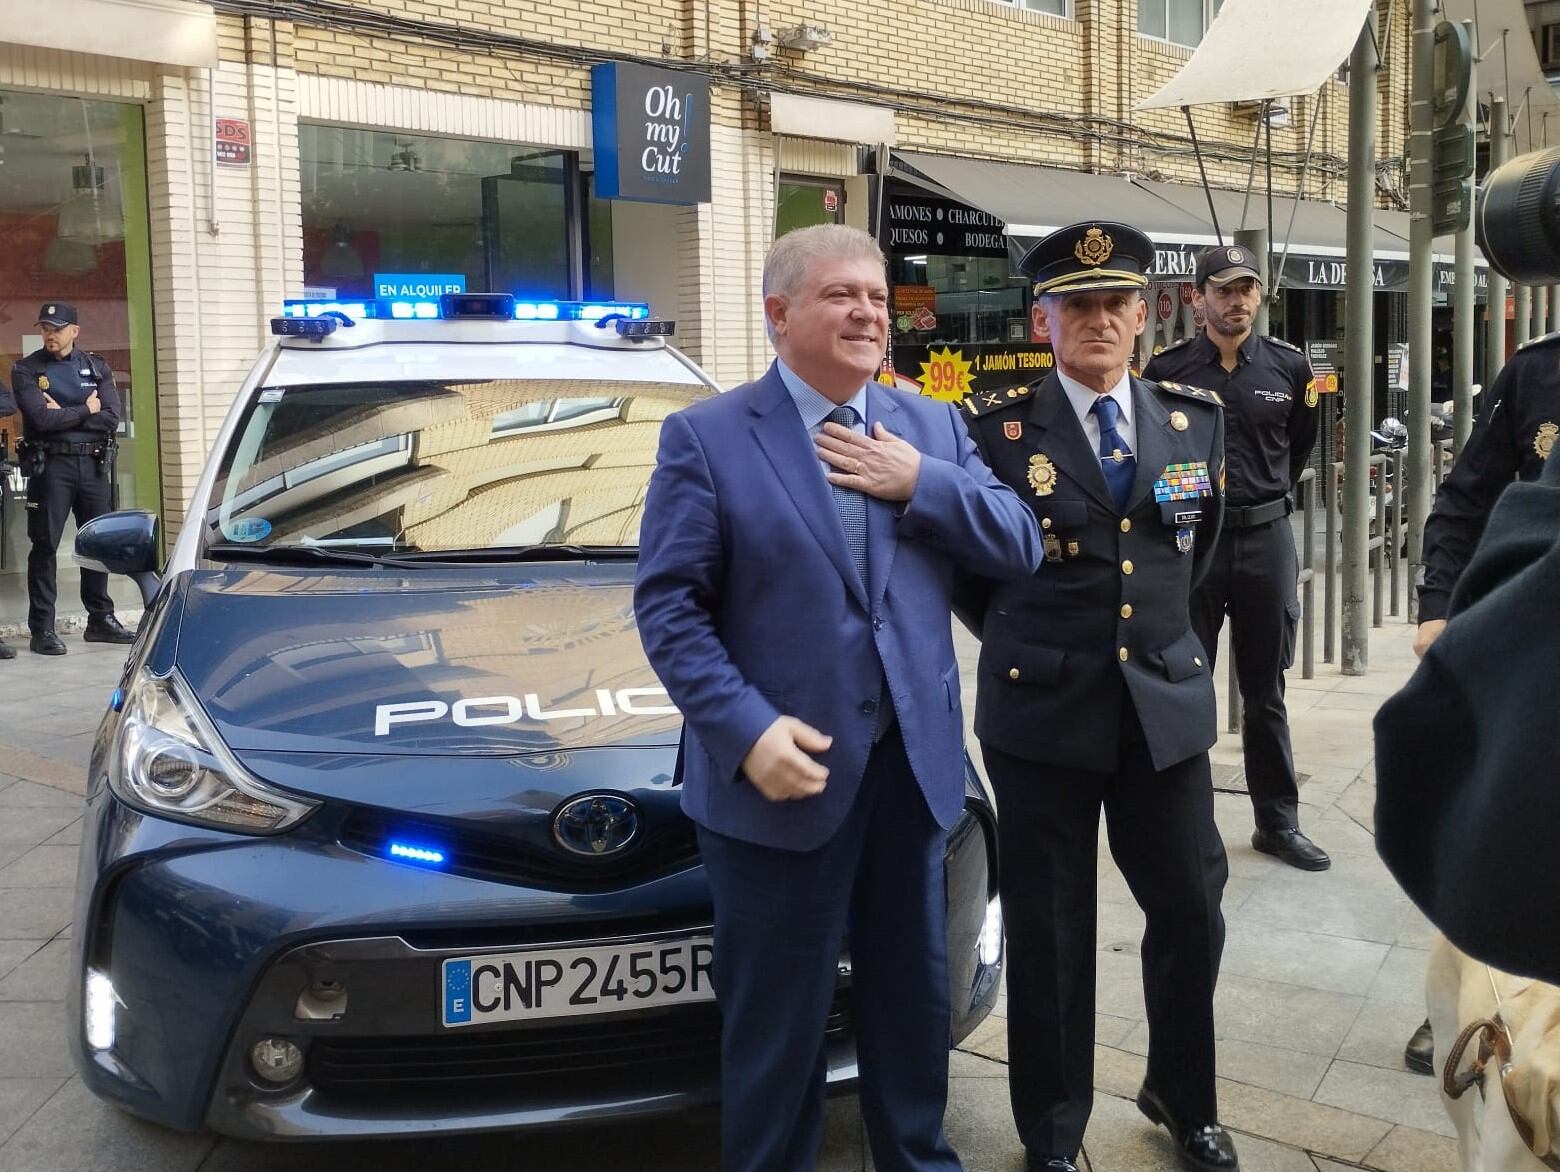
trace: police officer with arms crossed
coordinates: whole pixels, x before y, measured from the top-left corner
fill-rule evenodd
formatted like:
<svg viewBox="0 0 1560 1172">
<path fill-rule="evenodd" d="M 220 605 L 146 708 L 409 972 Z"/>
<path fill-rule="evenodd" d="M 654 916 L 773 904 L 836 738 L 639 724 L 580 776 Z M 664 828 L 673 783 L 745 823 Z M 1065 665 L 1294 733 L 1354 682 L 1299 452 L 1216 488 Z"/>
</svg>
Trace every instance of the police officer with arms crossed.
<svg viewBox="0 0 1560 1172">
<path fill-rule="evenodd" d="M 1425 529 L 1422 580 L 1418 587 L 1418 626 L 1413 650 L 1422 657 L 1446 626 L 1452 592 L 1470 561 L 1495 504 L 1505 488 L 1515 481 L 1531 482 L 1540 479 L 1560 431 L 1560 332 L 1535 339 L 1520 347 L 1505 364 L 1483 399 L 1480 411 L 1461 453 L 1436 494 Z M 1419 1073 L 1433 1074 L 1433 1039 L 1428 1019 L 1411 1038 L 1405 1050 L 1405 1065 Z"/>
<path fill-rule="evenodd" d="M 1257 257 L 1243 246 L 1220 246 L 1205 250 L 1198 259 L 1194 300 L 1205 316 L 1205 332 L 1166 349 L 1145 366 L 1144 378 L 1175 381 L 1215 391 L 1224 402 L 1228 478 L 1223 533 L 1207 574 L 1191 598 L 1192 624 L 1213 666 L 1225 613 L 1231 620 L 1231 642 L 1243 704 L 1242 737 L 1246 778 L 1255 814 L 1254 848 L 1302 870 L 1327 870 L 1331 858 L 1298 829 L 1298 788 L 1284 698 L 1284 671 L 1292 664 L 1299 614 L 1296 553 L 1287 517 L 1292 510 L 1288 494 L 1304 470 L 1317 436 L 1317 394 L 1311 367 L 1302 353 L 1287 342 L 1252 333 L 1262 293 Z"/>
<path fill-rule="evenodd" d="M 101 357 L 75 347 L 79 329 L 76 307 L 62 301 L 43 305 L 37 323 L 43 334 L 44 346 L 13 365 L 12 380 L 27 432 L 23 465 L 29 476 L 27 512 L 30 547 L 28 571 L 30 650 L 43 655 L 64 655 L 67 649 L 54 630 L 55 620 L 57 547 L 63 535 L 66 519 L 73 512 L 78 525 L 113 509 L 113 459 L 121 406 L 108 364 Z M 84 636 L 88 642 L 131 643 L 135 636 L 116 619 L 105 573 L 81 570 L 81 597 L 89 616 Z"/>
<path fill-rule="evenodd" d="M 982 640 L 975 728 L 999 808 L 1001 895 L 1009 943 L 1008 994 L 1010 1089 L 1015 1120 L 1032 1172 L 1073 1172 L 1092 1106 L 1098 826 L 1103 807 L 1113 856 L 1146 916 L 1142 963 L 1150 1036 L 1147 1075 L 1137 1103 L 1149 1120 L 1167 1125 L 1182 1165 L 1205 1172 L 1238 1169 L 1234 1144 L 1216 1119 L 1213 997 L 1225 933 L 1219 900 L 1229 871 L 1215 819 L 1207 750 L 1217 738 L 1211 667 L 1188 618 L 1190 591 L 1209 563 L 1221 520 L 1222 413 L 1211 392 L 1131 378 L 1128 364 L 1148 311 L 1141 295 L 1155 254 L 1148 238 L 1128 225 L 1100 221 L 1063 228 L 1037 243 L 1019 264 L 1034 283 L 1036 331 L 1054 347 L 1057 371 L 1030 385 L 972 394 L 963 404 L 970 432 L 999 479 L 1016 489 L 1039 518 L 1045 561 L 1033 576 L 1006 582 L 963 576 L 956 587 L 956 612 Z"/>
</svg>

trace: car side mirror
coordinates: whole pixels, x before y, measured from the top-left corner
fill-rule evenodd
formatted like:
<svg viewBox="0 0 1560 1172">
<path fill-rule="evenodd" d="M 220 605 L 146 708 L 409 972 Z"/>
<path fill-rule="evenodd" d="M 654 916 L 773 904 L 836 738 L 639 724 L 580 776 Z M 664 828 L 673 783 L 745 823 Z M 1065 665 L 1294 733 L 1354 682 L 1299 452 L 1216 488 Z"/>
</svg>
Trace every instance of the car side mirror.
<svg viewBox="0 0 1560 1172">
<path fill-rule="evenodd" d="M 157 575 L 158 519 L 156 514 L 146 511 L 128 510 L 105 514 L 88 521 L 77 530 L 72 559 L 84 569 L 128 576 L 140 589 L 144 605 L 149 606 L 160 588 L 160 580 Z"/>
</svg>

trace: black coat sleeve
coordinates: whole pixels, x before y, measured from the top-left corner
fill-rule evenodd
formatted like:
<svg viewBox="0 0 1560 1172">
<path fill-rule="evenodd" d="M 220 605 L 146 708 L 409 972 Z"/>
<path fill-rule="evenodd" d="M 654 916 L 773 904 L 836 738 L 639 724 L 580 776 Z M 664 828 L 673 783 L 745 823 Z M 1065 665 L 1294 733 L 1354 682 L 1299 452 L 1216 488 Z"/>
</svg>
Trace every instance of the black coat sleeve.
<svg viewBox="0 0 1560 1172">
<path fill-rule="evenodd" d="M 1519 454 L 1512 430 L 1513 412 L 1505 400 L 1513 392 L 1518 364 L 1509 362 L 1500 373 L 1458 459 L 1437 492 L 1425 529 L 1423 582 L 1419 587 L 1419 622 L 1446 618 L 1454 587 L 1470 559 L 1500 493 L 1514 481 L 1519 465 Z"/>
<path fill-rule="evenodd" d="M 1293 487 L 1307 466 L 1317 438 L 1318 430 L 1318 409 L 1313 403 L 1315 376 L 1308 360 L 1297 354 L 1292 388 L 1293 396 L 1287 427 L 1289 443 L 1289 483 Z"/>
<path fill-rule="evenodd" d="M 106 435 L 112 435 L 116 432 L 123 415 L 121 400 L 114 382 L 111 368 L 105 360 L 96 355 L 91 355 L 91 362 L 94 372 L 98 378 L 98 392 L 101 410 L 88 416 L 81 424 L 85 429 L 102 432 Z"/>
<path fill-rule="evenodd" d="M 28 434 L 35 437 L 80 427 L 83 421 L 90 413 L 85 406 L 49 408 L 45 400 L 45 393 L 37 386 L 38 371 L 27 362 L 19 362 L 13 368 L 12 377 L 14 394 Z"/>
<path fill-rule="evenodd" d="M 1225 505 L 1224 494 L 1224 439 L 1225 429 L 1223 408 L 1216 408 L 1213 437 L 1207 466 L 1215 483 L 1215 490 L 1210 498 L 1206 514 L 1201 524 L 1194 552 L 1191 586 L 1194 590 L 1205 576 L 1212 562 L 1211 556 L 1217 545 L 1220 536 Z"/>
</svg>

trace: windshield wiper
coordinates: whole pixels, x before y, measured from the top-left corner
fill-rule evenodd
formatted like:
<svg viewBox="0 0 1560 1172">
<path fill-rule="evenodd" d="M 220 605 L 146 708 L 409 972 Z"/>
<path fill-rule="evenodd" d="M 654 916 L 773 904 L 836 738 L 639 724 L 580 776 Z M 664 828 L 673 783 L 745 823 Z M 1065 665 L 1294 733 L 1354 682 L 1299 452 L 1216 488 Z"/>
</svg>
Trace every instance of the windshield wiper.
<svg viewBox="0 0 1560 1172">
<path fill-rule="evenodd" d="M 400 567 L 408 564 L 400 558 L 352 551 L 336 547 L 299 544 L 289 544 L 272 546 L 235 543 L 214 543 L 206 547 L 206 553 L 227 559 L 259 562 L 312 563 Z"/>
<path fill-rule="evenodd" d="M 400 559 L 408 562 L 495 563 L 530 561 L 627 560 L 638 558 L 638 546 L 614 546 L 544 543 L 527 545 L 505 546 L 444 550 L 420 550 L 399 555 Z"/>
</svg>

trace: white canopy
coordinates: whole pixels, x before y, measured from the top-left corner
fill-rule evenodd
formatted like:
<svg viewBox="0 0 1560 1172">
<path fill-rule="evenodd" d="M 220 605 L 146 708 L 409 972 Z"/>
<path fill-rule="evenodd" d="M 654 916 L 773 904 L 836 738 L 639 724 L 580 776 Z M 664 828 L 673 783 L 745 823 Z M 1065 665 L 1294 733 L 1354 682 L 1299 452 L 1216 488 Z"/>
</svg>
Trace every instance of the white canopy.
<svg viewBox="0 0 1560 1172">
<path fill-rule="evenodd" d="M 1476 49 L 1485 56 L 1475 69 L 1475 85 L 1479 102 L 1487 104 L 1492 94 L 1508 99 L 1507 117 L 1513 118 L 1511 156 L 1560 144 L 1560 104 L 1541 67 L 1521 0 L 1442 0 L 1442 18 L 1451 21 L 1476 20 Z M 1504 47 L 1500 44 L 1503 34 L 1507 38 Z"/>
<path fill-rule="evenodd" d="M 1371 9 L 1373 0 L 1224 0 L 1223 6 L 1189 61 L 1165 86 L 1136 106 L 1141 110 L 1226 102 L 1251 101 L 1315 92 L 1348 59 Z"/>
</svg>

